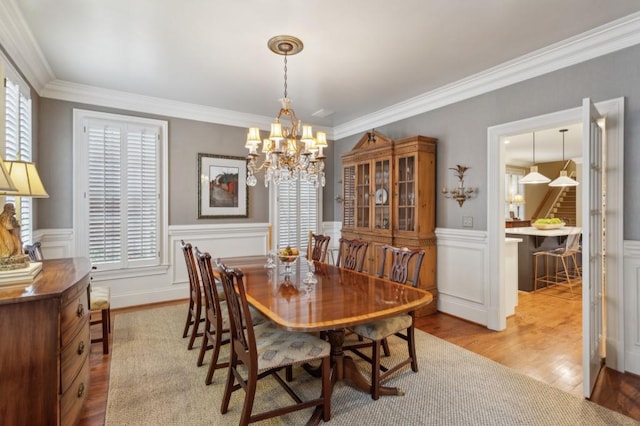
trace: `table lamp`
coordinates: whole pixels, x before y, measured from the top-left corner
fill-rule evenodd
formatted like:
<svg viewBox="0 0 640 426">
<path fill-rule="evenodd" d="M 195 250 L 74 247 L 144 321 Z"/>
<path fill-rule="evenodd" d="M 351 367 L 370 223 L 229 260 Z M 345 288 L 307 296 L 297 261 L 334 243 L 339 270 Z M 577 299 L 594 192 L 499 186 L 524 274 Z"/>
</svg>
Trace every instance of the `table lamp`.
<svg viewBox="0 0 640 426">
<path fill-rule="evenodd" d="M 515 204 L 516 208 L 517 219 L 522 219 L 519 214 L 521 205 L 524 204 L 524 199 L 523 195 L 519 194 L 515 194 L 513 198 L 513 203 Z"/>
</svg>

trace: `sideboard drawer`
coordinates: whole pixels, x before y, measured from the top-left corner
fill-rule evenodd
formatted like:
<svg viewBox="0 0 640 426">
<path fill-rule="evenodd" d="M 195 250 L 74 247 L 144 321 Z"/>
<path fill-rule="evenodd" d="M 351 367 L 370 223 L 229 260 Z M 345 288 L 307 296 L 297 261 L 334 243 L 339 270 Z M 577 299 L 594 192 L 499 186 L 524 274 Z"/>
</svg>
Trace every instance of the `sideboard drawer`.
<svg viewBox="0 0 640 426">
<path fill-rule="evenodd" d="M 90 363 L 87 357 L 78 375 L 66 391 L 61 396 L 61 414 L 60 425 L 72 425 L 76 423 L 81 411 L 89 389 L 89 385 Z"/>
<path fill-rule="evenodd" d="M 90 308 L 87 291 L 85 286 L 84 291 L 78 292 L 74 298 L 68 303 L 62 307 L 61 318 L 61 347 L 65 348 L 75 336 L 80 326 L 90 316 Z"/>
<path fill-rule="evenodd" d="M 76 377 L 84 362 L 90 352 L 90 335 L 87 317 L 80 330 L 70 344 L 62 348 L 61 359 L 61 391 L 64 393 Z"/>
</svg>

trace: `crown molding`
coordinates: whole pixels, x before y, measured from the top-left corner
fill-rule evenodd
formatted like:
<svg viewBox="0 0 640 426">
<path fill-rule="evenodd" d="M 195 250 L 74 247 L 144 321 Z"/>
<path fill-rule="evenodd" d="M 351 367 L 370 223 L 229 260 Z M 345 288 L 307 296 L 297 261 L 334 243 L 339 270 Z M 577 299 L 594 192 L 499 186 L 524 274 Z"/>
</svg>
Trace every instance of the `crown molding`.
<svg viewBox="0 0 640 426">
<path fill-rule="evenodd" d="M 4 1 L 0 1 L 0 15 L 2 18 L 2 25 L 0 25 L 0 42 L 10 57 L 28 82 L 39 94 L 46 83 L 54 79 L 55 77 L 50 67 L 24 19 L 19 10 L 15 4 L 14 0 L 8 0 Z"/>
<path fill-rule="evenodd" d="M 87 104 L 172 117 L 246 128 L 251 127 L 259 127 L 263 130 L 269 131 L 273 117 L 263 116 L 218 108 L 135 94 L 58 80 L 54 80 L 46 85 L 40 95 L 47 98 Z M 317 129 L 326 131 L 328 139 L 332 139 L 332 129 L 315 126 Z"/>
<path fill-rule="evenodd" d="M 262 116 L 166 99 L 101 88 L 59 80 L 55 80 L 48 83 L 40 93 L 42 97 L 66 101 L 96 105 L 113 108 L 187 119 L 241 127 L 256 126 L 266 129 L 270 128 L 271 118 Z"/>
<path fill-rule="evenodd" d="M 335 138 L 339 139 L 377 127 L 404 119 L 489 92 L 554 71 L 632 46 L 640 43 L 640 13 L 635 13 L 525 55 L 442 87 L 334 127 Z"/>
</svg>

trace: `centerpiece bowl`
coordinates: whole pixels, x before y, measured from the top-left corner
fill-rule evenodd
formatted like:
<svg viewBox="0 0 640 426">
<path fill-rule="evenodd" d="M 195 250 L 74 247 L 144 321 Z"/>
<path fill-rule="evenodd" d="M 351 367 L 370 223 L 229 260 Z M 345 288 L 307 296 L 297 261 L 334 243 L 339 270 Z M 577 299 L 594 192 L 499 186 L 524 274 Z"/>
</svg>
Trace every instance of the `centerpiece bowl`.
<svg viewBox="0 0 640 426">
<path fill-rule="evenodd" d="M 279 260 L 284 266 L 284 274 L 292 274 L 292 270 L 291 265 L 299 258 L 299 253 L 297 249 L 293 249 L 289 247 L 285 249 L 280 250 L 276 253 Z"/>
<path fill-rule="evenodd" d="M 565 226 L 566 224 L 565 222 L 550 224 L 538 223 L 534 222 L 533 224 L 532 222 L 532 226 L 539 230 L 546 230 L 557 229 Z"/>
<path fill-rule="evenodd" d="M 278 257 L 281 262 L 286 263 L 291 263 L 295 261 L 299 256 L 300 255 L 288 255 L 278 254 Z"/>
</svg>

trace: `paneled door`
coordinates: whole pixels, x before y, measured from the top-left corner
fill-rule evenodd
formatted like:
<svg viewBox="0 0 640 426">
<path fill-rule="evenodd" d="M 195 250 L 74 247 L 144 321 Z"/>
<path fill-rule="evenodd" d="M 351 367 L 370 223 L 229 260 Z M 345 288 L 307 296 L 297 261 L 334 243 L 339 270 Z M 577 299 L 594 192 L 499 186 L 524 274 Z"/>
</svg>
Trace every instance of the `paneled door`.
<svg viewBox="0 0 640 426">
<path fill-rule="evenodd" d="M 583 210 L 582 262 L 583 298 L 583 392 L 585 397 L 589 399 L 604 358 L 604 345 L 603 310 L 606 272 L 605 267 L 605 227 L 606 183 L 605 178 L 606 158 L 605 121 L 588 97 L 583 102 L 583 182 L 588 183 L 582 186 Z"/>
</svg>

